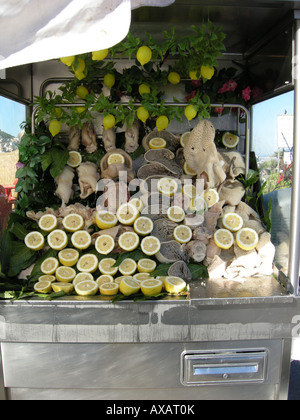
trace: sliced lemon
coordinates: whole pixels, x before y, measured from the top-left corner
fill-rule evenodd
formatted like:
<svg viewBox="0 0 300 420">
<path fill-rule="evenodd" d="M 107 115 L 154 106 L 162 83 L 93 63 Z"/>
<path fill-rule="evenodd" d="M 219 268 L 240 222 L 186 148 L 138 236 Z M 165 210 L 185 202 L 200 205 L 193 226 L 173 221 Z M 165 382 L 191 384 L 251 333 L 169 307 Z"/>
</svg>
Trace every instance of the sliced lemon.
<svg viewBox="0 0 300 420">
<path fill-rule="evenodd" d="M 98 292 L 99 288 L 96 282 L 92 280 L 87 280 L 79 282 L 75 286 L 75 293 L 76 291 L 77 295 L 84 296 L 92 296 L 96 294 Z"/>
<path fill-rule="evenodd" d="M 75 232 L 82 229 L 84 226 L 84 220 L 82 216 L 78 214 L 74 213 L 67 215 L 63 218 L 63 226 L 67 231 L 71 232 Z"/>
<path fill-rule="evenodd" d="M 41 250 L 43 247 L 45 242 L 44 237 L 40 232 L 36 231 L 32 231 L 25 236 L 24 240 L 25 244 L 27 247 L 28 248 L 35 251 Z"/>
<path fill-rule="evenodd" d="M 141 258 L 137 263 L 137 268 L 140 274 L 141 273 L 150 273 L 154 271 L 157 265 L 155 261 L 151 259 L 145 258 Z"/>
<path fill-rule="evenodd" d="M 208 206 L 207 203 L 203 197 L 199 196 L 193 198 L 190 203 L 189 208 L 192 212 L 195 212 L 202 215 L 208 210 Z"/>
<path fill-rule="evenodd" d="M 197 193 L 197 190 L 195 185 L 191 184 L 184 184 L 183 187 L 182 192 L 183 194 L 191 199 L 196 197 Z"/>
<path fill-rule="evenodd" d="M 103 255 L 106 255 L 113 251 L 113 250 L 115 246 L 115 242 L 114 238 L 110 235 L 106 234 L 102 234 L 104 235 L 101 235 L 97 238 L 95 244 L 96 251 Z"/>
<path fill-rule="evenodd" d="M 57 280 L 61 282 L 72 282 L 74 279 L 76 275 L 76 271 L 74 268 L 65 266 L 59 266 L 56 270 L 55 275 Z"/>
<path fill-rule="evenodd" d="M 121 234 L 118 240 L 118 243 L 121 248 L 126 251 L 132 251 L 138 247 L 139 243 L 139 236 L 134 232 L 129 231 L 122 234 Z"/>
<path fill-rule="evenodd" d="M 176 227 L 175 228 L 173 234 L 176 241 L 182 244 L 188 243 L 192 238 L 192 231 L 190 227 L 186 225 L 180 225 Z"/>
<path fill-rule="evenodd" d="M 241 216 L 239 214 L 235 213 L 227 213 L 223 216 L 222 221 L 224 228 L 228 229 L 233 232 L 235 232 L 241 229 L 243 225 L 243 220 Z"/>
<path fill-rule="evenodd" d="M 98 266 L 98 259 L 96 256 L 96 255 L 89 253 L 82 255 L 79 259 L 76 266 L 77 270 L 81 272 L 88 272 L 93 273 L 97 270 Z"/>
<path fill-rule="evenodd" d="M 163 284 L 161 280 L 155 279 L 151 278 L 153 279 L 147 279 L 142 281 L 140 285 L 141 291 L 145 296 L 152 296 L 157 294 L 161 292 L 162 290 Z"/>
<path fill-rule="evenodd" d="M 186 142 L 190 136 L 191 132 L 189 130 L 188 132 L 184 132 L 180 137 L 180 144 L 183 148 L 184 147 Z"/>
<path fill-rule="evenodd" d="M 101 229 L 107 229 L 113 227 L 117 224 L 118 220 L 115 214 L 112 212 L 104 210 L 100 211 L 99 210 L 96 214 L 96 219 L 95 219 L 97 226 Z"/>
<path fill-rule="evenodd" d="M 185 211 L 179 206 L 175 206 L 168 207 L 167 214 L 168 219 L 174 222 L 179 223 L 183 221 L 185 217 Z"/>
<path fill-rule="evenodd" d="M 48 293 L 52 291 L 52 282 L 48 280 L 44 281 L 40 281 L 34 284 L 34 291 L 40 293 Z"/>
<path fill-rule="evenodd" d="M 68 165 L 73 168 L 74 168 L 78 167 L 81 163 L 82 162 L 82 158 L 81 154 L 77 151 L 69 151 L 69 157 L 67 161 L 67 165 Z"/>
<path fill-rule="evenodd" d="M 185 290 L 186 284 L 186 283 L 182 278 L 174 276 L 167 276 L 164 281 L 164 286 L 166 291 L 171 294 L 176 294 L 180 293 Z"/>
<path fill-rule="evenodd" d="M 157 185 L 158 191 L 162 194 L 168 196 L 174 196 L 178 189 L 178 184 L 176 179 L 168 177 L 164 177 L 160 179 L 159 178 Z"/>
<path fill-rule="evenodd" d="M 48 237 L 47 235 L 47 240 L 48 244 L 52 249 L 57 250 L 61 250 L 65 248 L 68 244 L 68 238 L 66 232 L 61 229 L 56 229 L 49 233 Z"/>
<path fill-rule="evenodd" d="M 140 273 L 137 273 L 133 275 L 133 279 L 139 282 L 140 283 L 142 281 L 150 278 L 150 273 L 138 272 Z"/>
<path fill-rule="evenodd" d="M 119 266 L 119 270 L 122 275 L 129 276 L 135 273 L 137 268 L 137 264 L 133 259 L 129 258 L 125 258 L 121 263 Z"/>
<path fill-rule="evenodd" d="M 239 136 L 236 135 L 232 133 L 228 132 L 227 132 L 223 134 L 222 138 L 222 142 L 225 147 L 230 148 L 235 148 L 239 142 Z"/>
<path fill-rule="evenodd" d="M 40 268 L 43 274 L 50 275 L 54 274 L 59 265 L 59 262 L 57 258 L 53 257 L 48 257 L 50 258 L 46 258 L 41 264 Z"/>
<path fill-rule="evenodd" d="M 99 287 L 103 284 L 108 283 L 112 283 L 114 279 L 113 278 L 111 275 L 104 274 L 100 276 L 95 280 Z"/>
<path fill-rule="evenodd" d="M 257 232 L 253 229 L 249 228 L 242 228 L 237 232 L 236 236 L 236 240 L 237 244 L 242 250 L 249 251 L 255 248 L 258 242 L 258 236 Z"/>
<path fill-rule="evenodd" d="M 107 162 L 109 165 L 114 164 L 123 164 L 125 163 L 125 159 L 123 155 L 119 153 L 111 153 L 108 157 Z"/>
<path fill-rule="evenodd" d="M 128 278 L 128 277 L 122 279 L 119 286 L 119 289 L 122 294 L 126 296 L 129 296 L 136 293 L 140 290 L 140 283 L 132 278 Z"/>
<path fill-rule="evenodd" d="M 207 204 L 208 208 L 210 208 L 219 201 L 219 196 L 218 192 L 214 189 L 211 188 L 204 191 L 204 198 Z"/>
<path fill-rule="evenodd" d="M 72 282 L 74 286 L 80 282 L 82 281 L 89 280 L 93 281 L 94 279 L 93 275 L 91 273 L 81 272 L 77 274 L 76 275 Z"/>
<path fill-rule="evenodd" d="M 124 279 L 133 279 L 133 277 L 132 276 L 128 276 L 122 275 L 123 276 L 119 276 L 114 279 L 114 282 L 119 285 L 120 285 L 121 281 Z"/>
<path fill-rule="evenodd" d="M 232 246 L 234 242 L 234 238 L 232 233 L 227 229 L 218 229 L 214 234 L 214 240 L 217 246 L 222 249 L 228 249 Z"/>
<path fill-rule="evenodd" d="M 100 285 L 99 288 L 100 294 L 106 296 L 112 296 L 117 294 L 119 290 L 119 285 L 115 283 L 111 282 L 113 283 L 105 283 Z"/>
<path fill-rule="evenodd" d="M 41 281 L 50 281 L 52 284 L 56 279 L 57 278 L 53 275 L 47 275 L 49 274 L 45 275 L 46 274 L 39 276 L 38 280 Z"/>
<path fill-rule="evenodd" d="M 136 233 L 137 233 L 140 235 L 145 236 L 151 233 L 153 229 L 153 221 L 149 218 L 145 216 L 139 216 L 135 221 L 133 226 Z"/>
<path fill-rule="evenodd" d="M 78 249 L 86 249 L 90 246 L 92 241 L 91 236 L 88 231 L 83 230 L 79 230 L 75 232 L 74 232 L 71 237 L 71 241 L 74 247 Z"/>
<path fill-rule="evenodd" d="M 72 248 L 66 248 L 58 252 L 58 258 L 61 264 L 65 266 L 74 266 L 77 262 L 79 258 L 79 253 L 76 249 Z"/>
<path fill-rule="evenodd" d="M 56 228 L 58 223 L 57 218 L 55 215 L 51 214 L 44 214 L 39 220 L 39 228 L 44 231 L 46 232 L 50 232 Z"/>
<path fill-rule="evenodd" d="M 186 161 L 184 164 L 184 167 L 183 168 L 186 175 L 195 176 L 198 174 L 191 168 L 189 166 Z"/>
<path fill-rule="evenodd" d="M 54 282 L 56 283 L 52 283 L 52 288 L 54 292 L 58 292 L 62 291 L 68 294 L 72 293 L 74 289 L 74 285 L 72 283 L 64 282 Z"/>
<path fill-rule="evenodd" d="M 167 144 L 166 142 L 167 141 L 162 138 L 156 137 L 158 138 L 152 138 L 149 142 L 148 144 L 150 149 L 161 149 L 165 148 Z"/>
<path fill-rule="evenodd" d="M 128 225 L 132 225 L 138 216 L 139 212 L 136 206 L 129 202 L 128 203 L 124 203 L 118 208 L 117 213 L 116 215 L 118 220 L 121 224 Z"/>
<path fill-rule="evenodd" d="M 143 203 L 141 199 L 139 198 L 132 198 L 129 202 L 137 207 L 138 211 L 141 212 L 144 206 L 143 207 Z"/>
<path fill-rule="evenodd" d="M 110 275 L 112 276 L 116 274 L 118 270 L 118 266 L 114 267 L 116 260 L 113 258 L 104 258 L 100 260 L 99 265 L 99 269 L 102 275 Z"/>
<path fill-rule="evenodd" d="M 157 237 L 153 236 L 147 236 L 143 238 L 141 242 L 141 248 L 144 254 L 150 256 L 155 255 L 160 249 L 161 245 L 160 241 Z"/>
</svg>

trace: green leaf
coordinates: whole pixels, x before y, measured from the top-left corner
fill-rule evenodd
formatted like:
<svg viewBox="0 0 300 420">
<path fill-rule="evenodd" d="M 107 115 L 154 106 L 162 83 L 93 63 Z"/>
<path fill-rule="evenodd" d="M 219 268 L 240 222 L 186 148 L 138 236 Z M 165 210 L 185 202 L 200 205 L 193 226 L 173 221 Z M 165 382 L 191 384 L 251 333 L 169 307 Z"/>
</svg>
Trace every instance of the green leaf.
<svg viewBox="0 0 300 420">
<path fill-rule="evenodd" d="M 119 266 L 124 259 L 129 258 L 130 258 L 137 262 L 139 260 L 143 258 L 146 258 L 146 256 L 140 249 L 136 249 L 136 250 L 122 254 L 117 258 L 116 262 L 113 267 L 115 267 Z"/>
<path fill-rule="evenodd" d="M 160 276 L 166 276 L 168 275 L 168 271 L 170 267 L 173 264 L 161 263 L 163 264 L 159 264 L 156 268 L 151 274 L 151 276 L 155 277 Z"/>
<path fill-rule="evenodd" d="M 17 276 L 21 270 L 28 268 L 36 259 L 36 255 L 35 251 L 30 250 L 25 244 L 17 241 L 11 241 L 11 245 L 13 252 L 10 257 L 9 261 L 9 265 L 8 276 L 11 277 Z"/>
<path fill-rule="evenodd" d="M 7 230 L 6 230 L 3 235 L 1 242 L 1 256 L 0 254 L 1 271 L 2 273 L 7 274 L 9 269 L 10 256 L 12 252 L 12 237 L 11 233 Z"/>
<path fill-rule="evenodd" d="M 207 267 L 202 264 L 188 264 L 188 268 L 189 268 L 192 274 L 192 278 L 195 279 L 201 279 L 208 278 L 209 276 L 208 272 Z"/>
<path fill-rule="evenodd" d="M 53 178 L 54 178 L 60 174 L 66 164 L 69 157 L 69 154 L 68 150 L 61 150 L 54 148 L 55 149 L 51 149 L 52 160 L 53 162 L 50 169 L 50 173 Z"/>
<path fill-rule="evenodd" d="M 21 223 L 18 222 L 14 224 L 10 230 L 11 233 L 15 235 L 18 239 L 23 240 L 25 239 L 25 237 L 28 233 L 28 232 Z"/>
</svg>

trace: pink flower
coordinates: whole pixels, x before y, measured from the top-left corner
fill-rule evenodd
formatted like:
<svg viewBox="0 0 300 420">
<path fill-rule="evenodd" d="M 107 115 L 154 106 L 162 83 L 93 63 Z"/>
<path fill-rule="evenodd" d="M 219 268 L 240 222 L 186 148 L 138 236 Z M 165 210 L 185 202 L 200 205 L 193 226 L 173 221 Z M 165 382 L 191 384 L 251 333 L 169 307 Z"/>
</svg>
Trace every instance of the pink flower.
<svg viewBox="0 0 300 420">
<path fill-rule="evenodd" d="M 217 114 L 221 115 L 223 113 L 224 109 L 224 107 L 217 107 L 219 108 L 215 108 L 214 110 Z"/>
<path fill-rule="evenodd" d="M 231 79 L 230 80 L 223 84 L 223 85 L 218 91 L 219 94 L 225 93 L 230 91 L 234 92 L 237 86 L 237 82 L 235 80 Z"/>
<path fill-rule="evenodd" d="M 188 101 L 195 97 L 196 93 L 196 90 L 192 91 L 185 99 L 187 101 Z"/>
<path fill-rule="evenodd" d="M 243 90 L 242 93 L 242 97 L 246 102 L 250 100 L 251 93 L 251 89 L 249 86 Z"/>
</svg>

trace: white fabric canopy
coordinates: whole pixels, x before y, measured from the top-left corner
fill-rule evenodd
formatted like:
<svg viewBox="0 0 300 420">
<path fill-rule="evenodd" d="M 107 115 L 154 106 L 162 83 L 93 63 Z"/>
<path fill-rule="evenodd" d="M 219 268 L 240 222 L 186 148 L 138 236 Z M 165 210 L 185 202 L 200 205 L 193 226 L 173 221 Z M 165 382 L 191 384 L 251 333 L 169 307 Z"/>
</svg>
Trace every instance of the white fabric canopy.
<svg viewBox="0 0 300 420">
<path fill-rule="evenodd" d="M 144 6 L 168 6 L 176 0 L 0 0 L 0 69 L 57 58 L 79 54 L 111 47 L 124 39 L 129 31 L 131 19 L 131 10 Z"/>
</svg>

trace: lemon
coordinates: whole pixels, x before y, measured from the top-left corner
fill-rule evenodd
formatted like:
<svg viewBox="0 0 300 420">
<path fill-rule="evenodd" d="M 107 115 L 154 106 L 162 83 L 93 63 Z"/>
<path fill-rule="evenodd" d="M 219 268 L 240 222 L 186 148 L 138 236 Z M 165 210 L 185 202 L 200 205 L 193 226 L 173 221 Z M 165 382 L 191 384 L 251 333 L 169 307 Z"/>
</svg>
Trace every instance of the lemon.
<svg viewBox="0 0 300 420">
<path fill-rule="evenodd" d="M 40 293 L 48 293 L 52 291 L 52 285 L 51 281 L 47 280 L 49 281 L 45 280 L 47 281 L 40 281 L 34 284 L 34 291 Z"/>
<path fill-rule="evenodd" d="M 75 232 L 74 232 L 71 237 L 71 241 L 73 246 L 78 249 L 86 249 L 90 246 L 92 241 L 91 236 L 88 231 L 83 230 L 79 230 Z"/>
<path fill-rule="evenodd" d="M 145 216 L 139 216 L 135 221 L 133 226 L 136 233 L 137 233 L 140 235 L 145 236 L 151 233 L 153 229 L 154 225 L 153 226 L 153 221 L 149 218 Z"/>
<path fill-rule="evenodd" d="M 58 252 L 58 258 L 60 263 L 65 266 L 74 266 L 77 262 L 79 258 L 79 253 L 76 249 L 72 248 L 66 248 Z"/>
<path fill-rule="evenodd" d="M 125 163 L 125 159 L 123 155 L 119 153 L 111 153 L 108 157 L 107 162 L 109 165 L 114 164 L 123 164 Z"/>
<path fill-rule="evenodd" d="M 188 243 L 192 238 L 192 231 L 190 227 L 186 225 L 180 225 L 176 227 L 175 228 L 173 234 L 176 241 L 182 244 Z"/>
<path fill-rule="evenodd" d="M 191 80 L 199 80 L 201 77 L 201 71 L 199 70 L 192 70 L 189 72 L 189 76 Z"/>
<path fill-rule="evenodd" d="M 39 220 L 39 228 L 44 231 L 46 232 L 50 232 L 56 228 L 58 222 L 56 216 L 52 214 L 44 214 Z"/>
<path fill-rule="evenodd" d="M 145 94 L 150 94 L 151 90 L 149 86 L 146 84 L 141 84 L 138 89 L 140 95 L 143 96 Z"/>
<path fill-rule="evenodd" d="M 117 224 L 118 220 L 115 214 L 112 212 L 104 210 L 103 210 L 96 212 L 96 216 L 95 220 L 97 225 L 100 229 L 105 229 L 113 227 Z"/>
<path fill-rule="evenodd" d="M 81 272 L 88 272 L 93 273 L 97 270 L 98 266 L 98 259 L 96 256 L 96 255 L 89 253 L 82 255 L 79 259 L 76 266 L 77 270 Z"/>
<path fill-rule="evenodd" d="M 96 295 L 97 291 L 98 293 L 99 288 L 96 282 L 92 280 L 86 280 L 80 282 L 75 285 L 75 293 L 76 291 L 77 295 L 84 296 L 91 296 Z"/>
<path fill-rule="evenodd" d="M 228 249 L 232 246 L 234 242 L 234 238 L 232 233 L 227 229 L 218 229 L 214 234 L 214 240 L 217 246 L 222 249 Z"/>
<path fill-rule="evenodd" d="M 48 244 L 52 249 L 57 250 L 61 250 L 67 246 L 68 242 L 68 238 L 66 232 L 61 229 L 56 229 L 49 233 L 48 237 L 47 235 L 47 240 Z"/>
<path fill-rule="evenodd" d="M 91 273 L 81 272 L 77 274 L 76 275 L 72 282 L 74 286 L 80 282 L 82 281 L 89 280 L 94 281 L 94 278 L 92 274 Z"/>
<path fill-rule="evenodd" d="M 208 210 L 208 207 L 206 202 L 203 197 L 199 196 L 196 197 L 192 199 L 189 207 L 191 211 L 195 212 L 202 215 L 204 214 L 204 212 Z"/>
<path fill-rule="evenodd" d="M 48 257 L 50 258 L 46 258 L 41 264 L 40 269 L 41 270 L 43 274 L 49 275 L 53 275 L 56 271 L 59 265 L 59 261 L 54 257 Z"/>
<path fill-rule="evenodd" d="M 225 132 L 222 137 L 222 142 L 225 147 L 230 148 L 234 148 L 238 145 L 239 141 L 239 136 L 238 136 L 234 134 L 229 132 Z"/>
<path fill-rule="evenodd" d="M 141 199 L 139 198 L 132 198 L 131 200 L 130 198 L 130 203 L 136 206 L 139 212 L 141 212 L 143 208 L 143 203 Z"/>
<path fill-rule="evenodd" d="M 233 232 L 235 232 L 241 229 L 243 225 L 243 220 L 241 216 L 239 214 L 235 213 L 227 213 L 223 216 L 222 221 L 224 228 L 228 229 Z"/>
<path fill-rule="evenodd" d="M 71 214 L 65 216 L 63 219 L 62 224 L 63 222 L 63 227 L 69 232 L 75 232 L 83 228 L 84 226 L 84 220 L 82 216 L 80 215 L 75 213 L 71 213 Z"/>
<path fill-rule="evenodd" d="M 77 151 L 69 151 L 69 157 L 67 161 L 67 163 L 70 167 L 74 168 L 78 167 L 81 163 L 82 162 L 82 158 L 81 154 Z"/>
<path fill-rule="evenodd" d="M 110 275 L 112 276 L 116 274 L 118 270 L 118 266 L 115 267 L 116 260 L 113 258 L 104 258 L 100 260 L 99 265 L 99 269 L 102 275 Z"/>
<path fill-rule="evenodd" d="M 79 80 L 81 80 L 85 78 L 86 76 L 86 72 L 74 72 L 75 77 Z"/>
<path fill-rule="evenodd" d="M 119 285 L 115 283 L 103 283 L 105 284 L 101 284 L 99 288 L 100 294 L 106 296 L 112 296 L 117 294 L 119 290 Z"/>
<path fill-rule="evenodd" d="M 76 271 L 74 268 L 65 266 L 59 266 L 56 270 L 55 275 L 57 280 L 61 282 L 72 282 L 76 275 Z"/>
<path fill-rule="evenodd" d="M 81 85 L 77 87 L 76 91 L 76 95 L 82 99 L 85 99 L 86 97 L 89 93 L 88 89 L 85 86 Z"/>
<path fill-rule="evenodd" d="M 192 176 L 196 176 L 197 174 L 192 168 L 191 169 L 187 163 L 186 161 L 184 164 L 183 170 L 184 169 L 185 174 Z"/>
<path fill-rule="evenodd" d="M 75 58 L 75 56 L 66 56 L 68 57 L 64 57 L 60 58 L 60 61 L 64 64 L 68 66 L 71 66 Z"/>
<path fill-rule="evenodd" d="M 215 71 L 213 67 L 209 66 L 205 65 L 207 66 L 202 65 L 200 71 L 202 77 L 208 80 L 210 80 L 213 76 Z"/>
<path fill-rule="evenodd" d="M 186 142 L 190 136 L 191 132 L 189 130 L 188 132 L 184 132 L 180 137 L 180 144 L 183 148 L 184 147 Z"/>
<path fill-rule="evenodd" d="M 105 274 L 100 275 L 96 280 L 95 280 L 97 284 L 99 287 L 103 284 L 108 283 L 112 283 L 113 281 L 113 277 L 111 275 Z"/>
<path fill-rule="evenodd" d="M 139 212 L 135 205 L 130 202 L 126 203 L 123 203 L 118 209 L 116 215 L 117 218 L 120 223 L 126 225 L 133 225 L 134 222 L 139 215 Z"/>
<path fill-rule="evenodd" d="M 104 83 L 108 88 L 112 88 L 114 86 L 115 82 L 115 76 L 111 73 L 107 73 L 104 77 Z"/>
<path fill-rule="evenodd" d="M 176 85 L 179 83 L 180 83 L 181 77 L 180 79 L 180 75 L 176 72 L 170 72 L 168 76 L 168 80 L 171 84 Z"/>
<path fill-rule="evenodd" d="M 159 138 L 153 138 L 149 141 L 149 145 L 148 143 L 150 149 L 161 149 L 165 148 L 167 144 L 165 139 Z"/>
<path fill-rule="evenodd" d="M 79 74 L 83 74 L 84 71 L 86 67 L 85 62 L 82 58 L 78 57 L 77 58 L 76 62 L 75 59 L 72 64 L 72 69 L 74 72 L 75 73 Z"/>
<path fill-rule="evenodd" d="M 62 115 L 62 109 L 59 107 L 55 107 L 55 114 L 57 118 L 60 118 Z"/>
<path fill-rule="evenodd" d="M 111 114 L 106 115 L 103 119 L 103 123 L 102 121 L 105 130 L 109 130 L 108 129 L 113 127 L 115 124 L 115 117 Z"/>
<path fill-rule="evenodd" d="M 191 104 L 187 106 L 186 105 L 184 112 L 184 114 L 188 121 L 192 120 L 193 119 L 197 116 L 197 112 L 196 108 L 192 105 Z"/>
<path fill-rule="evenodd" d="M 74 285 L 72 283 L 66 282 L 54 282 L 56 283 L 52 283 L 52 289 L 54 292 L 58 292 L 62 291 L 68 294 L 72 293 L 74 289 Z"/>
<path fill-rule="evenodd" d="M 61 130 L 61 123 L 57 120 L 52 120 L 49 124 L 49 130 L 51 134 L 53 137 L 58 134 Z"/>
<path fill-rule="evenodd" d="M 140 46 L 138 50 L 136 56 L 137 61 L 143 66 L 149 62 L 151 60 L 152 56 L 152 50 L 147 46 Z"/>
<path fill-rule="evenodd" d="M 133 279 L 139 282 L 140 284 L 141 282 L 142 281 L 150 278 L 150 273 L 138 272 L 140 273 L 137 273 L 133 275 Z"/>
<path fill-rule="evenodd" d="M 159 178 L 157 185 L 158 191 L 162 194 L 168 196 L 174 196 L 178 189 L 178 183 L 177 183 L 176 179 L 168 177 L 164 177 L 160 179 Z"/>
<path fill-rule="evenodd" d="M 164 130 L 168 127 L 169 123 L 169 121 L 168 117 L 165 116 L 161 116 L 157 118 L 156 123 L 156 127 L 158 131 L 160 131 Z"/>
<path fill-rule="evenodd" d="M 84 112 L 86 111 L 84 110 L 86 110 L 84 106 L 80 106 L 75 108 L 76 113 L 80 114 Z"/>
<path fill-rule="evenodd" d="M 109 50 L 107 49 L 104 49 L 102 50 L 93 51 L 92 54 L 92 60 L 95 61 L 99 61 L 104 60 L 107 56 L 109 52 Z"/>
<path fill-rule="evenodd" d="M 185 217 L 185 211 L 180 207 L 175 205 L 168 208 L 167 213 L 167 215 L 168 219 L 174 222 L 179 223 L 183 221 Z"/>
<path fill-rule="evenodd" d="M 143 280 L 140 285 L 141 291 L 145 296 L 152 296 L 157 294 L 161 292 L 163 287 L 163 284 L 161 280 L 155 279 L 145 279 L 147 280 Z"/>
<path fill-rule="evenodd" d="M 164 285 L 165 289 L 168 293 L 173 294 L 177 294 L 183 292 L 186 287 L 186 283 L 182 278 L 174 276 L 168 276 L 165 278 Z"/>
<path fill-rule="evenodd" d="M 133 277 L 132 276 L 128 276 L 122 275 L 123 276 L 118 276 L 118 277 L 114 279 L 114 283 L 118 284 L 119 286 L 121 282 L 123 279 L 133 279 Z"/>
<path fill-rule="evenodd" d="M 137 268 L 140 274 L 141 273 L 150 273 L 154 271 L 157 265 L 155 261 L 151 259 L 145 258 L 141 258 L 137 263 Z"/>
<path fill-rule="evenodd" d="M 253 229 L 249 228 L 242 228 L 237 232 L 236 236 L 236 240 L 237 244 L 241 249 L 245 251 L 249 251 L 255 248 L 258 242 L 258 236 L 257 232 Z"/>
<path fill-rule="evenodd" d="M 191 199 L 197 196 L 197 191 L 196 187 L 192 184 L 184 184 L 183 187 L 182 192 L 183 194 Z"/>
<path fill-rule="evenodd" d="M 219 196 L 218 192 L 214 189 L 208 189 L 204 191 L 204 200 L 206 201 L 208 208 L 210 208 L 219 201 Z"/>
<path fill-rule="evenodd" d="M 114 238 L 110 235 L 106 234 L 105 234 L 98 236 L 98 237 L 95 242 L 95 247 L 97 251 L 98 252 L 103 255 L 106 255 L 113 251 L 115 244 Z"/>
<path fill-rule="evenodd" d="M 119 288 L 120 291 L 123 295 L 128 296 L 129 296 L 136 293 L 140 290 L 140 283 L 132 278 L 123 278 L 120 283 Z"/>
<path fill-rule="evenodd" d="M 43 247 L 45 242 L 44 237 L 40 232 L 36 231 L 32 231 L 25 236 L 24 240 L 25 244 L 27 247 L 28 248 L 35 251 L 41 250 Z"/>
<path fill-rule="evenodd" d="M 118 240 L 118 243 L 121 248 L 127 252 L 132 251 L 138 247 L 139 243 L 139 235 L 138 237 L 137 233 L 128 231 L 121 234 Z"/>
<path fill-rule="evenodd" d="M 141 248 L 144 254 L 148 255 L 149 256 L 155 255 L 160 249 L 161 246 L 160 241 L 157 237 L 153 236 L 147 236 L 143 238 L 141 242 Z"/>
<path fill-rule="evenodd" d="M 139 106 L 141 107 L 138 107 L 136 114 L 137 114 L 137 118 L 143 122 L 144 124 L 146 121 L 149 117 L 149 113 L 147 109 L 146 110 L 143 106 Z"/>
<path fill-rule="evenodd" d="M 119 266 L 119 270 L 122 275 L 130 276 L 131 275 L 135 273 L 137 268 L 137 264 L 133 259 L 129 258 L 125 258 L 121 263 Z"/>
<path fill-rule="evenodd" d="M 47 275 L 49 274 L 45 275 L 46 274 L 39 276 L 38 280 L 41 281 L 50 281 L 52 284 L 56 279 L 54 275 Z"/>
</svg>

